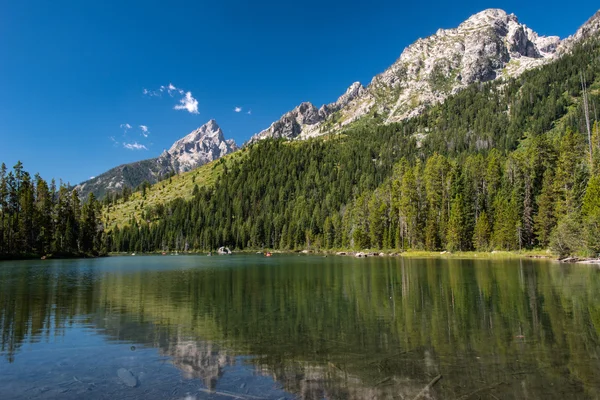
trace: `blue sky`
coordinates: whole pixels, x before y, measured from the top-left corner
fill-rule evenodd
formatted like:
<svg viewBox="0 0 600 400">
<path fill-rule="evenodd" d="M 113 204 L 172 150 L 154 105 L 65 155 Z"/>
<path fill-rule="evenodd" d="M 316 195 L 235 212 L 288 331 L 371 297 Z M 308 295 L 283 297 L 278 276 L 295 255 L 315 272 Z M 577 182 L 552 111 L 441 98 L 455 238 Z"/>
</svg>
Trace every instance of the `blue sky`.
<svg viewBox="0 0 600 400">
<path fill-rule="evenodd" d="M 576 6 L 550 1 L 539 4 L 520 1 L 485 2 L 471 1 L 458 3 L 435 0 L 427 2 L 373 1 L 366 2 L 313 0 L 272 2 L 250 1 L 33 1 L 3 1 L 0 17 L 0 161 L 11 167 L 20 159 L 30 173 L 38 172 L 45 178 L 77 183 L 120 164 L 157 156 L 179 138 L 213 118 L 221 125 L 227 138 L 233 138 L 240 144 L 304 100 L 319 105 L 336 100 L 354 80 L 367 85 L 373 76 L 383 71 L 398 58 L 404 48 L 418 38 L 433 34 L 439 28 L 452 28 L 473 14 L 486 8 L 501 8 L 516 15 L 539 34 L 569 36 L 599 8 L 597 2 L 581 1 Z M 169 83 L 176 88 L 168 92 Z M 143 133 L 141 125 L 149 128 Z"/>
</svg>

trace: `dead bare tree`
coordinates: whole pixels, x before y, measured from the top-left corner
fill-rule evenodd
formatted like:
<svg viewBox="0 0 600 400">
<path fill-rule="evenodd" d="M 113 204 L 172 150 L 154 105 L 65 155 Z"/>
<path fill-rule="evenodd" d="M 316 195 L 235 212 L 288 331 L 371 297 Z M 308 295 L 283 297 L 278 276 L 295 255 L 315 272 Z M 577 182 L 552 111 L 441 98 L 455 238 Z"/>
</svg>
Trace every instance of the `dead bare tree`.
<svg viewBox="0 0 600 400">
<path fill-rule="evenodd" d="M 583 73 L 582 71 L 580 74 L 582 89 L 583 105 L 587 131 L 588 136 L 589 150 L 590 161 L 590 165 L 593 165 L 593 154 L 591 134 L 588 102 L 586 86 Z"/>
</svg>

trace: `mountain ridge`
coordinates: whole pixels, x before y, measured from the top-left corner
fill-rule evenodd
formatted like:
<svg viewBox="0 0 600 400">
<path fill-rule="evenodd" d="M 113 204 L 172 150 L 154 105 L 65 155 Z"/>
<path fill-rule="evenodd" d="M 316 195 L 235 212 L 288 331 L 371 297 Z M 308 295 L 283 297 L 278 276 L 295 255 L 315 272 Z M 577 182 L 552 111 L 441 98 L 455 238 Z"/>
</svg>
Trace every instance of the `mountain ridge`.
<svg viewBox="0 0 600 400">
<path fill-rule="evenodd" d="M 600 10 L 584 23 L 574 34 L 563 40 L 556 36 L 540 36 L 525 24 L 519 22 L 517 17 L 500 9 L 487 9 L 473 15 L 455 28 L 437 30 L 435 34 L 417 40 L 403 50 L 399 58 L 387 69 L 373 78 L 366 88 L 356 81 L 340 98 L 345 97 L 342 106 L 329 114 L 315 112 L 316 108 L 311 102 L 304 102 L 274 122 L 266 129 L 252 136 L 247 143 L 251 144 L 266 138 L 304 139 L 334 132 L 344 126 L 369 115 L 382 118 L 385 123 L 397 122 L 418 115 L 428 106 L 442 102 L 449 96 L 473 83 L 517 76 L 530 69 L 538 67 L 556 59 L 569 51 L 574 44 L 589 37 L 600 30 Z M 353 96 L 346 96 L 352 88 L 356 88 Z M 319 110 L 326 109 L 328 105 L 324 105 Z"/>
</svg>

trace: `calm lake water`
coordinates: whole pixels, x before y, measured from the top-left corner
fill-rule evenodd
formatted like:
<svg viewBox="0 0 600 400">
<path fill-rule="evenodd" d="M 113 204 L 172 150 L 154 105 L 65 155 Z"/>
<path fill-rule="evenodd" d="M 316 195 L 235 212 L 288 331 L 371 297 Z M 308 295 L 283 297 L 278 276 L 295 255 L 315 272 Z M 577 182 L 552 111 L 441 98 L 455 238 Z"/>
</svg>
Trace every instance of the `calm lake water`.
<svg viewBox="0 0 600 400">
<path fill-rule="evenodd" d="M 215 399 L 296 398 L 317 399 L 414 398 L 436 375 L 444 376 L 434 385 L 428 398 L 553 399 L 600 398 L 600 269 L 588 266 L 566 266 L 548 262 L 511 260 L 495 261 L 333 257 L 278 255 L 268 258 L 257 255 L 212 256 L 136 256 L 83 260 L 0 262 L 0 399 L 50 398 L 71 399 Z"/>
</svg>

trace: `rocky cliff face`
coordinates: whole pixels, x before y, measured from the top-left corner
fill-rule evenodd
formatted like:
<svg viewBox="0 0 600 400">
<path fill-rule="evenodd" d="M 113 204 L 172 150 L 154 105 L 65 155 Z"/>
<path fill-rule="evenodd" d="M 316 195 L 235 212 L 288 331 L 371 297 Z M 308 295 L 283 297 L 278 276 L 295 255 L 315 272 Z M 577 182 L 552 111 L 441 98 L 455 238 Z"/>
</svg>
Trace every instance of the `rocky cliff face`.
<svg viewBox="0 0 600 400">
<path fill-rule="evenodd" d="M 236 150 L 237 146 L 232 139 L 225 140 L 222 131 L 214 119 L 174 143 L 168 151 L 164 151 L 158 159 L 160 165 L 168 165 L 173 170 L 179 173 L 188 171 L 219 158 Z"/>
<path fill-rule="evenodd" d="M 90 192 L 99 198 L 110 192 L 119 192 L 126 186 L 134 188 L 144 182 L 155 183 L 168 174 L 186 172 L 235 151 L 238 147 L 232 139 L 226 140 L 221 129 L 216 121 L 212 120 L 174 143 L 169 150 L 165 150 L 160 157 L 118 166 L 90 180 L 83 182 L 75 187 L 83 198 L 87 197 Z"/>
<path fill-rule="evenodd" d="M 528 69 L 536 67 L 552 59 L 560 41 L 558 37 L 541 37 L 529 28 L 519 22 L 516 16 L 497 9 L 489 9 L 474 15 L 454 29 L 439 29 L 436 34 L 424 39 L 420 39 L 405 50 L 397 61 L 387 70 L 374 78 L 363 101 L 368 103 L 381 114 L 386 115 L 386 122 L 398 121 L 419 114 L 425 106 L 442 101 L 449 95 L 474 82 L 482 82 L 517 75 Z M 362 115 L 361 112 L 354 112 L 348 109 L 350 120 Z"/>
<path fill-rule="evenodd" d="M 317 109 L 311 102 L 304 102 L 289 112 L 283 115 L 279 120 L 275 122 L 267 129 L 253 136 L 248 143 L 250 144 L 266 138 L 279 138 L 292 139 L 298 137 L 306 138 L 316 136 L 325 133 L 322 124 L 330 119 L 334 114 L 350 104 L 357 98 L 363 94 L 366 89 L 358 82 L 354 82 L 336 102 L 324 105 Z"/>
<path fill-rule="evenodd" d="M 472 16 L 454 29 L 439 29 L 434 35 L 418 40 L 403 51 L 399 59 L 384 72 L 374 77 L 366 88 L 356 81 L 335 103 L 323 106 L 318 110 L 310 103 L 304 103 L 284 115 L 267 129 L 253 136 L 248 143 L 252 143 L 265 138 L 275 138 L 302 139 L 335 131 L 345 125 L 369 115 L 382 117 L 388 124 L 418 115 L 428 105 L 441 102 L 448 96 L 475 82 L 482 82 L 514 76 L 553 60 L 575 43 L 592 35 L 600 30 L 600 11 L 571 37 L 563 41 L 557 36 L 541 36 L 519 21 L 516 16 L 499 9 L 488 9 Z"/>
</svg>

